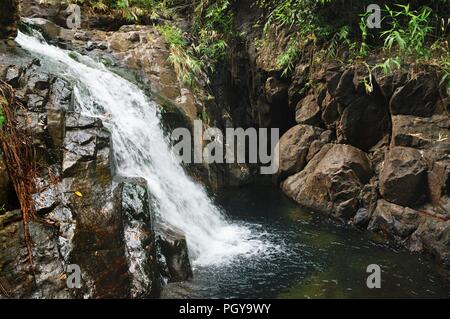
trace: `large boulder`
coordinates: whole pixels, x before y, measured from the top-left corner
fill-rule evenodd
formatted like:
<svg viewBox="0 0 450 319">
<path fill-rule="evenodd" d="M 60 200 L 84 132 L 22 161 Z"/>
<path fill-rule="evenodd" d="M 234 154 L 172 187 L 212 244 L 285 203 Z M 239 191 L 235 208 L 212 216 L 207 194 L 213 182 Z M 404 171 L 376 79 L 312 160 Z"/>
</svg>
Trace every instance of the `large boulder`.
<svg viewBox="0 0 450 319">
<path fill-rule="evenodd" d="M 303 124 L 319 126 L 321 118 L 321 112 L 320 107 L 314 95 L 309 95 L 303 99 L 297 104 L 296 109 L 296 123 Z"/>
<path fill-rule="evenodd" d="M 450 268 L 450 220 L 440 219 L 431 217 L 426 219 L 411 236 L 409 249 L 416 251 L 425 251 L 432 255 L 447 268 Z"/>
<path fill-rule="evenodd" d="M 443 154 L 443 153 L 450 154 L 450 119 L 448 115 L 437 115 L 427 118 L 408 115 L 397 115 L 392 117 L 392 135 L 391 144 L 394 146 L 400 146 L 411 147 L 423 150 L 425 154 L 432 152 Z"/>
<path fill-rule="evenodd" d="M 123 179 L 116 190 L 116 195 L 121 207 L 123 217 L 125 246 L 125 251 L 128 263 L 128 270 L 130 278 L 130 298 L 143 298 L 154 297 L 158 295 L 159 287 L 159 273 L 157 267 L 157 251 L 153 220 L 153 206 L 149 194 L 146 181 L 143 179 Z"/>
<path fill-rule="evenodd" d="M 378 200 L 376 208 L 372 216 L 368 229 L 374 232 L 380 232 L 389 237 L 393 236 L 402 239 L 406 238 L 409 236 L 418 228 L 420 220 L 420 216 L 418 212 L 410 208 L 400 206 L 381 199 L 382 200 Z"/>
<path fill-rule="evenodd" d="M 435 114 L 437 102 L 439 97 L 439 78 L 432 74 L 427 73 L 425 74 L 421 74 L 410 80 L 403 86 L 395 90 L 390 101 L 390 110 L 392 115 L 412 115 L 422 117 L 428 117 Z"/>
<path fill-rule="evenodd" d="M 300 125 L 295 126 L 286 132 L 280 139 L 278 153 L 275 157 L 275 160 L 278 160 L 278 171 L 276 175 L 277 180 L 279 181 L 302 170 L 306 164 L 306 159 L 312 142 L 320 139 L 320 136 L 323 130 L 319 128 L 307 125 Z"/>
<path fill-rule="evenodd" d="M 313 158 L 306 166 L 303 171 L 287 178 L 282 184 L 283 191 L 290 197 L 306 208 L 332 215 L 339 218 L 348 219 L 354 216 L 359 206 L 359 198 L 363 187 L 369 180 L 372 174 L 371 166 L 366 154 L 362 151 L 350 145 L 338 144 L 326 144 Z"/>
<path fill-rule="evenodd" d="M 445 215 L 450 216 L 450 135 L 450 118 L 446 115 L 435 115 L 431 117 L 419 117 L 407 115 L 397 115 L 392 117 L 392 124 L 393 122 L 391 145 L 396 146 L 405 146 L 414 148 L 419 150 L 428 166 L 428 172 L 426 184 L 430 201 L 439 213 Z"/>
<path fill-rule="evenodd" d="M 393 147 L 387 154 L 380 175 L 380 190 L 382 197 L 393 203 L 404 206 L 408 206 L 416 204 L 421 200 L 425 200 L 427 170 L 427 166 L 419 151 L 413 148 L 401 147 Z"/>
<path fill-rule="evenodd" d="M 390 122 L 388 104 L 377 82 L 373 78 L 372 83 L 373 88 L 371 92 L 367 92 L 365 87 L 362 83 L 362 79 L 357 75 L 347 70 L 342 76 L 336 91 L 336 100 L 339 104 L 338 109 L 341 116 L 337 128 L 337 137 L 339 142 L 348 143 L 365 151 L 369 151 L 389 130 L 391 125 Z"/>
<path fill-rule="evenodd" d="M 168 229 L 161 225 L 160 229 L 162 230 L 157 237 L 158 250 L 160 254 L 159 258 L 159 262 L 161 270 L 161 274 L 170 282 L 178 282 L 192 279 L 193 274 L 190 262 L 186 239 L 182 231 L 174 229 Z"/>
</svg>

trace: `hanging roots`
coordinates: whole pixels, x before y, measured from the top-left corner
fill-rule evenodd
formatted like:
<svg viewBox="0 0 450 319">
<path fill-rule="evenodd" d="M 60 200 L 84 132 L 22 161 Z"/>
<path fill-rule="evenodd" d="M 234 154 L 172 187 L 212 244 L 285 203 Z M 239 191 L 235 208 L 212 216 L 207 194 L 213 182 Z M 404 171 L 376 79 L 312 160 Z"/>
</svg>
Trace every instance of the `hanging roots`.
<svg viewBox="0 0 450 319">
<path fill-rule="evenodd" d="M 23 217 L 24 237 L 28 252 L 28 260 L 33 270 L 32 247 L 32 243 L 29 231 L 29 222 L 35 215 L 35 208 L 32 196 L 35 191 L 35 179 L 36 167 L 35 156 L 32 144 L 30 122 L 26 110 L 22 104 L 15 98 L 14 91 L 11 86 L 0 80 L 0 105 L 4 120 L 3 126 L 0 129 L 0 140 L 11 181 L 13 185 L 19 201 Z M 17 115 L 22 115 L 23 123 L 19 123 Z"/>
</svg>

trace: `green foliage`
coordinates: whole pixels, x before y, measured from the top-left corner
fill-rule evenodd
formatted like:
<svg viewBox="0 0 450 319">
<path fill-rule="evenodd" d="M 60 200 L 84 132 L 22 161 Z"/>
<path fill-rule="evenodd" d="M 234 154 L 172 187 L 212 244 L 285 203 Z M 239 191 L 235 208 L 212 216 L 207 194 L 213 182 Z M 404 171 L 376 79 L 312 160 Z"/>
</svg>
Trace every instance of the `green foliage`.
<svg viewBox="0 0 450 319">
<path fill-rule="evenodd" d="M 329 43 L 326 54 L 327 58 L 337 58 L 338 48 L 344 45 L 350 45 L 351 43 L 350 38 L 349 40 L 350 30 L 350 26 L 346 25 L 340 28 L 333 36 L 329 42 Z"/>
<path fill-rule="evenodd" d="M 368 31 L 367 20 L 368 14 L 367 12 L 360 15 L 360 20 L 358 25 L 361 33 L 361 43 L 360 47 L 359 52 L 358 51 L 359 56 L 363 57 L 367 56 L 369 50 L 367 42 L 369 33 Z"/>
<path fill-rule="evenodd" d="M 430 53 L 426 46 L 426 40 L 428 35 L 432 32 L 431 19 L 429 19 L 432 12 L 430 8 L 426 7 L 422 7 L 419 11 L 411 10 L 409 3 L 408 5 L 396 5 L 400 10 L 391 9 L 387 4 L 385 7 L 389 17 L 391 28 L 381 33 L 384 38 L 384 49 L 390 52 L 395 49 L 402 55 L 414 55 L 418 57 L 428 57 Z"/>
<path fill-rule="evenodd" d="M 233 15 L 230 9 L 231 4 L 229 0 L 219 0 L 214 2 L 202 0 L 195 10 L 195 13 L 193 27 L 193 33 L 196 40 L 195 51 L 204 62 L 207 63 L 209 71 L 214 71 L 215 65 L 219 61 L 223 60 L 226 56 L 229 45 L 228 43 L 233 39 L 235 35 L 233 31 Z"/>
<path fill-rule="evenodd" d="M 401 67 L 401 59 L 398 57 L 393 58 L 391 57 L 392 58 L 387 58 L 384 62 L 377 64 L 374 69 L 381 69 L 384 74 L 387 75 L 392 74 L 393 70 L 396 69 L 400 69 Z"/>
<path fill-rule="evenodd" d="M 440 82 L 440 85 L 444 85 L 446 82 L 447 90 L 449 90 L 450 92 L 450 55 L 448 52 L 447 56 L 442 58 L 439 62 L 438 66 L 439 68 L 442 72 L 442 78 Z"/>
<path fill-rule="evenodd" d="M 282 76 L 285 76 L 289 74 L 294 69 L 295 65 L 298 60 L 300 56 L 300 52 L 298 48 L 298 43 L 296 39 L 294 37 L 288 44 L 286 49 L 278 58 L 276 62 L 278 67 L 282 69 L 283 71 Z"/>
<path fill-rule="evenodd" d="M 6 107 L 8 103 L 4 97 L 2 95 L 0 98 L 0 129 L 2 128 L 5 122 L 5 117 L 3 111 L 3 107 Z"/>
<path fill-rule="evenodd" d="M 0 107 L 0 128 L 2 128 L 5 122 L 5 118 L 3 112 L 3 111 Z"/>
<path fill-rule="evenodd" d="M 264 32 L 267 33 L 272 26 L 292 28 L 296 27 L 305 32 L 318 30 L 323 25 L 317 19 L 317 11 L 326 4 L 333 2 L 333 0 L 292 0 L 276 1 L 258 0 L 258 6 L 269 11 L 267 20 L 264 26 Z"/>
<path fill-rule="evenodd" d="M 169 60 L 173 66 L 181 82 L 186 85 L 196 88 L 200 84 L 201 80 L 204 76 L 203 67 L 204 69 L 204 63 L 196 57 L 192 49 L 184 38 L 181 30 L 177 27 L 170 25 L 157 26 L 157 29 L 164 38 L 169 47 L 170 54 L 169 55 Z"/>
</svg>

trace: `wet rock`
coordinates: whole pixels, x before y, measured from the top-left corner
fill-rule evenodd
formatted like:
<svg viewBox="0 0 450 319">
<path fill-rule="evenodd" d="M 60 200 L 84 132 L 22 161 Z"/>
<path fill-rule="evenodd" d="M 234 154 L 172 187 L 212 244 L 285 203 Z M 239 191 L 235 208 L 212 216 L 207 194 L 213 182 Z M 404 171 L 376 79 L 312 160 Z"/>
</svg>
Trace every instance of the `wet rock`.
<svg viewBox="0 0 450 319">
<path fill-rule="evenodd" d="M 420 216 L 418 212 L 410 208 L 397 205 L 383 200 L 378 200 L 376 208 L 369 225 L 368 229 L 374 232 L 381 232 L 388 236 L 394 236 L 403 239 L 409 236 L 418 228 L 420 220 Z"/>
<path fill-rule="evenodd" d="M 71 105 L 73 88 L 70 83 L 62 79 L 58 78 L 54 78 L 51 84 L 49 97 L 48 98 L 48 108 L 58 109 L 61 111 L 69 111 Z"/>
<path fill-rule="evenodd" d="M 101 125 L 98 119 L 90 119 L 83 116 L 69 114 L 66 119 L 66 130 L 63 145 L 63 158 L 62 167 L 63 175 L 67 177 L 71 176 L 77 172 L 84 170 L 88 166 L 90 165 L 89 162 L 93 161 L 97 158 L 97 154 L 106 147 L 108 149 L 104 151 L 108 161 L 110 160 L 108 156 L 110 151 L 108 146 L 109 142 L 109 134 Z M 102 175 L 97 177 L 101 179 Z M 96 164 L 101 164 L 101 161 Z"/>
<path fill-rule="evenodd" d="M 130 276 L 130 297 L 135 298 L 146 298 L 156 296 L 159 290 L 158 281 L 158 274 L 156 252 L 156 245 L 154 231 L 152 206 L 149 200 L 149 196 L 147 188 L 147 182 L 143 179 L 126 179 L 121 182 L 116 191 L 121 203 L 122 211 L 124 222 L 124 235 L 128 265 L 128 269 Z"/>
<path fill-rule="evenodd" d="M 302 170 L 307 162 L 306 158 L 312 142 L 319 139 L 320 135 L 323 131 L 322 129 L 307 125 L 300 124 L 293 127 L 282 136 L 279 142 L 278 157 L 276 154 L 275 158 L 278 162 L 278 171 L 276 175 L 276 179 L 278 182 Z"/>
<path fill-rule="evenodd" d="M 398 88 L 394 93 L 390 101 L 390 106 L 391 114 L 396 115 L 410 115 L 422 117 L 429 117 L 435 114 L 436 106 L 439 96 L 439 79 L 435 76 L 431 74 L 421 74 L 409 81 L 402 87 Z"/>
<path fill-rule="evenodd" d="M 48 20 L 43 18 L 22 18 L 22 22 L 24 23 L 30 27 L 37 30 L 42 33 L 42 34 L 46 39 L 50 41 L 54 40 L 58 40 L 57 39 L 61 32 L 61 27 L 57 25 L 51 21 Z"/>
<path fill-rule="evenodd" d="M 67 129 L 82 129 L 89 128 L 98 127 L 101 125 L 98 119 L 93 117 L 84 116 L 78 113 L 70 112 L 66 114 L 65 123 L 65 125 Z"/>
<path fill-rule="evenodd" d="M 426 182 L 427 166 L 423 159 L 421 153 L 415 149 L 402 147 L 394 147 L 387 153 L 380 177 L 380 190 L 382 197 L 393 203 L 404 206 L 409 206 L 415 204 L 424 199 L 426 188 Z"/>
<path fill-rule="evenodd" d="M 8 297 L 13 298 L 69 298 L 73 297 L 70 290 L 67 287 L 65 279 L 65 270 L 59 258 L 59 254 L 55 231 L 54 227 L 31 221 L 29 227 L 30 235 L 33 239 L 34 244 L 32 250 L 34 265 L 34 276 L 27 258 L 28 254 L 24 238 L 23 224 L 21 220 L 21 214 L 19 210 L 10 212 L 0 218 L 0 245 L 2 248 L 0 251 L 0 279 Z"/>
<path fill-rule="evenodd" d="M 295 117 L 297 123 L 311 125 L 315 126 L 319 126 L 320 122 L 321 114 L 320 108 L 314 95 L 309 95 L 299 102 L 296 107 L 296 113 Z"/>
<path fill-rule="evenodd" d="M 424 251 L 432 255 L 443 265 L 448 268 L 450 267 L 450 220 L 445 220 L 434 218 L 427 218 L 418 228 L 411 237 L 409 249 L 416 251 Z"/>
<path fill-rule="evenodd" d="M 91 51 L 97 48 L 97 44 L 95 42 L 89 41 L 88 41 L 85 48 L 86 48 L 87 51 Z"/>
<path fill-rule="evenodd" d="M 338 142 L 348 143 L 365 151 L 367 151 L 377 143 L 389 130 L 391 126 L 387 103 L 377 83 L 373 80 L 373 91 L 369 95 L 360 83 L 357 88 L 357 94 L 347 96 L 345 95 L 341 97 L 342 105 L 348 105 L 343 111 L 337 129 Z"/>
<path fill-rule="evenodd" d="M 382 77 L 379 80 L 380 87 L 386 99 L 389 101 L 391 100 L 392 96 L 396 90 L 396 89 L 405 85 L 407 81 L 407 78 L 408 74 L 404 73 L 394 73 L 394 74 Z"/>
<path fill-rule="evenodd" d="M 339 84 L 342 75 L 342 71 L 341 71 L 339 66 L 335 65 L 333 65 L 327 68 L 325 75 L 325 79 L 328 93 L 332 96 L 334 97 L 336 93 L 336 90 Z"/>
<path fill-rule="evenodd" d="M 338 120 L 340 115 L 338 111 L 338 104 L 336 100 L 327 92 L 327 93 L 322 103 L 322 116 L 321 118 L 324 124 L 329 128 L 334 128 L 335 126 L 336 121 Z"/>
<path fill-rule="evenodd" d="M 12 206 L 17 205 L 17 202 L 15 193 L 14 188 L 11 182 L 6 164 L 1 149 L 0 150 L 0 208 L 7 209 L 16 208 Z M 0 209 L 0 215 L 2 210 Z"/>
<path fill-rule="evenodd" d="M 48 188 L 46 189 L 33 195 L 33 199 L 35 206 L 35 211 L 41 215 L 42 215 L 56 207 L 59 203 L 59 194 L 56 189 Z"/>
<path fill-rule="evenodd" d="M 52 109 L 48 108 L 47 111 L 47 130 L 50 137 L 52 141 L 53 147 L 56 150 L 60 150 L 63 145 L 63 140 L 65 132 L 64 121 L 64 112 L 60 109 Z"/>
<path fill-rule="evenodd" d="M 287 178 L 282 184 L 282 191 L 304 207 L 320 212 L 332 215 L 339 218 L 346 219 L 353 217 L 359 207 L 359 198 L 362 188 L 368 181 L 372 174 L 370 163 L 365 153 L 358 149 L 349 145 L 335 144 L 326 144 L 314 157 L 301 172 Z"/>
<path fill-rule="evenodd" d="M 292 79 L 291 83 L 288 90 L 288 103 L 290 108 L 295 108 L 299 101 L 304 98 L 307 92 L 308 88 L 307 84 L 309 80 L 309 65 L 304 64 L 300 64 L 296 66 Z"/>
<path fill-rule="evenodd" d="M 0 39 L 15 38 L 17 34 L 17 23 L 19 19 L 18 10 L 18 0 L 3 0 L 2 3 L 2 10 L 0 10 Z"/>
<path fill-rule="evenodd" d="M 337 102 L 343 105 L 350 105 L 353 101 L 358 95 L 355 82 L 356 80 L 355 70 L 353 68 L 349 68 L 343 72 L 336 87 L 335 93 L 331 95 L 335 98 Z"/>
<path fill-rule="evenodd" d="M 450 153 L 450 118 L 445 115 L 437 115 L 427 118 L 405 115 L 392 116 L 392 138 L 391 143 L 395 146 L 402 146 L 415 148 L 424 150 L 426 154 L 428 150 L 440 153 Z"/>
<path fill-rule="evenodd" d="M 269 77 L 266 81 L 265 83 L 264 90 L 267 101 L 271 104 L 282 104 L 286 103 L 287 99 L 288 86 L 275 77 Z"/>
<path fill-rule="evenodd" d="M 20 79 L 23 73 L 23 69 L 21 67 L 14 65 L 9 67 L 8 66 L 5 77 L 5 81 L 9 84 L 14 88 L 18 88 Z"/>
<path fill-rule="evenodd" d="M 158 244 L 160 253 L 163 257 L 162 259 L 163 269 L 167 268 L 167 273 L 163 273 L 162 275 L 167 278 L 169 282 L 185 281 L 193 278 L 192 268 L 190 264 L 186 240 L 185 236 L 179 231 L 164 229 L 162 233 L 158 235 Z"/>
<path fill-rule="evenodd" d="M 433 162 L 428 172 L 427 179 L 428 189 L 428 193 L 430 198 L 430 202 L 435 206 L 439 206 L 443 204 L 442 202 L 445 196 L 450 196 L 450 156 Z M 450 214 L 450 210 L 447 210 L 449 214 Z"/>
<path fill-rule="evenodd" d="M 364 229 L 367 227 L 371 216 L 368 209 L 364 208 L 360 208 L 356 213 L 353 219 L 353 225 L 354 225 L 359 228 Z"/>
</svg>

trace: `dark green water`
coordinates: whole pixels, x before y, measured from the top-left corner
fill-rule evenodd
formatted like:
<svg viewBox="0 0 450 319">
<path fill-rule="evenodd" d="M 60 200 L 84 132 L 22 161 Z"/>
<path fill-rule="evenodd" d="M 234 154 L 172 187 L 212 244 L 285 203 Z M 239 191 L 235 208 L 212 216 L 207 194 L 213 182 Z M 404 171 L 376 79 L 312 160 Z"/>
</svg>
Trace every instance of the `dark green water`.
<svg viewBox="0 0 450 319">
<path fill-rule="evenodd" d="M 250 258 L 236 259 L 226 265 L 202 267 L 194 269 L 194 281 L 187 283 L 169 285 L 164 292 L 164 297 L 209 298 L 450 298 L 450 282 L 444 279 L 438 272 L 438 267 L 427 257 L 412 254 L 404 250 L 378 244 L 370 240 L 367 234 L 345 226 L 335 224 L 320 215 L 304 211 L 280 192 L 272 187 L 252 187 L 222 192 L 217 195 L 216 203 L 222 207 L 230 219 L 237 223 L 242 223 L 252 228 L 254 232 L 264 233 L 263 238 L 278 248 Z M 382 269 L 380 289 L 369 289 L 366 284 L 367 274 L 366 269 L 369 264 L 378 264 Z"/>
</svg>

